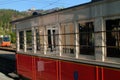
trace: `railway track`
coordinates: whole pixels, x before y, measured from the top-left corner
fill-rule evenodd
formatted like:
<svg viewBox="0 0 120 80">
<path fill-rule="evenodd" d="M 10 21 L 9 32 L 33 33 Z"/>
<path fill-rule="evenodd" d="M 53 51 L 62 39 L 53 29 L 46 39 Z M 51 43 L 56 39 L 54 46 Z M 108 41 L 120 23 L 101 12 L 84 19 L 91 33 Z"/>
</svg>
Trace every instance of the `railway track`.
<svg viewBox="0 0 120 80">
<path fill-rule="evenodd" d="M 7 51 L 16 52 L 16 49 L 15 48 L 7 47 L 0 47 L 0 51 L 1 50 Z"/>
</svg>

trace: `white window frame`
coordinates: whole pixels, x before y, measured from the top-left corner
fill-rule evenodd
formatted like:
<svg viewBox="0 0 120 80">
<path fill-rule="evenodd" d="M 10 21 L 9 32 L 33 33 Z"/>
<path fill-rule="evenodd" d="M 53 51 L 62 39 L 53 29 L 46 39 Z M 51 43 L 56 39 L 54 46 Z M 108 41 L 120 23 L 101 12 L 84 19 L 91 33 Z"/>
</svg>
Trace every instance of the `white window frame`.
<svg viewBox="0 0 120 80">
<path fill-rule="evenodd" d="M 28 28 L 30 29 L 18 29 L 16 33 L 17 33 L 17 52 L 24 53 L 35 53 L 33 50 L 34 49 L 33 46 L 34 42 L 33 41 L 33 33 L 32 28 Z M 26 31 L 28 31 L 31 30 L 32 34 L 31 33 L 32 39 L 32 46 L 30 47 L 32 47 L 32 51 L 30 50 L 31 51 L 27 50 L 27 48 L 26 35 Z M 24 45 L 23 49 L 20 49 L 20 45 L 19 41 L 20 39 L 19 32 L 20 32 L 23 31 L 24 37 L 24 43 L 23 47 Z"/>
<path fill-rule="evenodd" d="M 55 55 L 53 54 L 58 55 L 59 55 L 59 48 L 60 47 L 56 46 L 56 50 L 54 52 L 54 49 L 51 53 L 51 51 L 48 51 L 48 47 L 47 49 L 48 45 L 46 47 L 46 42 L 47 44 L 49 43 L 45 41 L 48 41 L 48 29 L 49 30 L 52 32 L 51 30 L 55 30 L 58 31 L 58 26 L 59 25 L 48 25 L 50 26 L 46 26 L 46 30 L 45 33 L 47 36 L 44 36 L 44 40 L 45 42 L 44 41 L 45 45 L 44 49 L 45 47 L 44 54 L 49 55 Z M 51 44 L 53 45 L 53 36 L 51 37 L 52 41 L 51 39 Z M 56 33 L 58 34 L 60 32 Z M 54 34 L 52 33 L 51 33 L 52 35 Z M 59 45 L 59 40 L 58 42 Z M 59 39 L 59 35 L 58 38 Z M 53 46 L 52 47 L 53 50 Z"/>
</svg>

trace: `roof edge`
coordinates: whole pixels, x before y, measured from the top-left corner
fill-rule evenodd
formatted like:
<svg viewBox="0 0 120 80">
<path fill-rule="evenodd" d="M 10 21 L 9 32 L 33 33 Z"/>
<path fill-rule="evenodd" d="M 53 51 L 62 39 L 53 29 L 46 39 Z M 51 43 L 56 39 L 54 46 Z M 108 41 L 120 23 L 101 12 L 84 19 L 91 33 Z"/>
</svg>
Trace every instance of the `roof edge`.
<svg viewBox="0 0 120 80">
<path fill-rule="evenodd" d="M 54 13 L 66 10 L 78 7 L 82 6 L 87 5 L 98 2 L 102 1 L 104 0 L 99 0 L 97 1 L 92 1 L 85 3 L 73 6 L 66 8 L 58 10 L 56 10 L 52 12 L 44 14 L 33 15 L 26 17 L 14 20 L 9 23 L 13 23 L 25 20 L 33 18 L 40 16 L 42 16 Z"/>
</svg>

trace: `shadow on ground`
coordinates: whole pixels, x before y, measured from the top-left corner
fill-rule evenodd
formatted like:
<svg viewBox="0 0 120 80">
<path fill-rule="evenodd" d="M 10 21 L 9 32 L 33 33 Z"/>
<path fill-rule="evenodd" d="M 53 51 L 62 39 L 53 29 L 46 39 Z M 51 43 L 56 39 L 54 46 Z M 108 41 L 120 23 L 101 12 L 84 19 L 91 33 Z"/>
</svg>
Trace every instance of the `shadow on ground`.
<svg viewBox="0 0 120 80">
<path fill-rule="evenodd" d="M 16 63 L 15 54 L 0 54 L 0 72 L 11 78 L 15 80 L 20 80 L 17 74 L 16 73 Z"/>
</svg>

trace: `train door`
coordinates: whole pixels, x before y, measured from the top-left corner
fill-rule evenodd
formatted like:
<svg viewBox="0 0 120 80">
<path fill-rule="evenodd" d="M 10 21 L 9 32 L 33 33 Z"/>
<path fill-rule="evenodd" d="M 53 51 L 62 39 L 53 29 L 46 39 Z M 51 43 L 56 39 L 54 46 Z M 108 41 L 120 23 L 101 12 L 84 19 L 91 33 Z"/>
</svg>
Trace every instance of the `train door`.
<svg viewBox="0 0 120 80">
<path fill-rule="evenodd" d="M 57 46 L 57 34 L 56 36 L 57 32 L 57 29 L 55 28 L 49 28 L 51 29 L 47 29 L 48 39 L 48 50 L 50 50 L 52 52 L 56 50 Z"/>
</svg>

